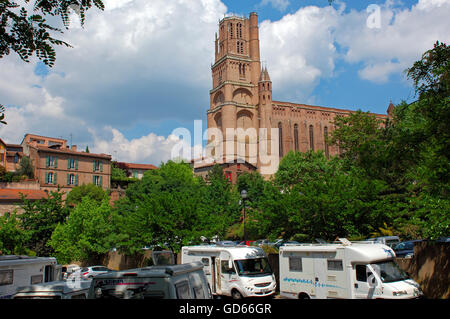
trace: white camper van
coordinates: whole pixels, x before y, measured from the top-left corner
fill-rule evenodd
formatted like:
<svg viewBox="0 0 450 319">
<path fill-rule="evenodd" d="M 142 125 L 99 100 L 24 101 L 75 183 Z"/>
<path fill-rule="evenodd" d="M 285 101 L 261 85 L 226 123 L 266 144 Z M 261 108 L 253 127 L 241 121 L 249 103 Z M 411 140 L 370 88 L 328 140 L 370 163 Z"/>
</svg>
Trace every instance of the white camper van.
<svg viewBox="0 0 450 319">
<path fill-rule="evenodd" d="M 220 295 L 231 296 L 237 299 L 245 297 L 262 297 L 271 295 L 275 293 L 276 281 L 264 251 L 258 247 L 236 246 L 226 246 L 207 245 L 203 246 L 186 246 L 182 248 L 182 255 L 181 262 L 184 263 L 196 261 L 201 261 L 204 266 L 203 270 L 210 285 L 213 295 Z"/>
<path fill-rule="evenodd" d="M 47 282 L 62 280 L 61 265 L 57 264 L 56 258 L 50 257 L 36 257 L 12 255 L 0 256 L 0 298 L 11 298 L 16 291 L 18 287 Z"/>
<path fill-rule="evenodd" d="M 87 299 L 88 292 L 90 287 L 91 281 L 86 281 L 80 280 L 74 283 L 65 281 L 59 281 L 36 284 L 24 287 L 18 287 L 16 294 L 13 295 L 12 299 Z"/>
<path fill-rule="evenodd" d="M 203 265 L 199 262 L 180 265 L 174 265 L 154 266 L 106 273 L 95 276 L 92 280 L 88 296 L 89 299 L 212 299 L 207 280 L 203 272 Z"/>
<path fill-rule="evenodd" d="M 344 239 L 340 239 L 340 243 L 287 245 L 280 248 L 279 253 L 280 279 L 280 295 L 287 298 L 304 299 L 313 298 L 317 299 L 336 298 L 357 299 L 362 298 L 373 299 L 377 298 L 388 299 L 399 299 L 416 298 L 422 295 L 419 285 L 400 269 L 394 261 L 395 254 L 391 248 L 385 245 L 367 242 L 354 243 Z"/>
</svg>

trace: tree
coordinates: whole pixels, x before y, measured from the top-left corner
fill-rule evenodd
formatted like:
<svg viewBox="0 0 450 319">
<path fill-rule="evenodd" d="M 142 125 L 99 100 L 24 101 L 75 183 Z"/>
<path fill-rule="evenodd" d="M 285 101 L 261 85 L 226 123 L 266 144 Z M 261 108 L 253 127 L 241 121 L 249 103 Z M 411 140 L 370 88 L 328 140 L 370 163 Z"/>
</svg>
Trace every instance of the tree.
<svg viewBox="0 0 450 319">
<path fill-rule="evenodd" d="M 119 249 L 129 254 L 142 252 L 142 247 L 155 246 L 166 247 L 178 252 L 183 245 L 200 242 L 201 235 L 208 238 L 216 235 L 224 236 L 226 230 L 234 220 L 239 219 L 239 210 L 237 193 L 232 191 L 231 186 L 225 180 L 222 173 L 218 171 L 210 175 L 210 185 L 206 184 L 201 177 L 195 177 L 189 164 L 169 161 L 162 164 L 160 169 L 145 172 L 143 178 L 128 187 L 124 198 L 115 203 L 115 223 L 118 227 L 117 231 L 122 237 L 118 244 Z"/>
<path fill-rule="evenodd" d="M 359 237 L 368 233 L 373 225 L 382 225 L 383 221 L 390 218 L 386 212 L 377 208 L 378 200 L 378 194 L 385 189 L 386 185 L 379 181 L 369 179 L 358 167 L 345 168 L 343 161 L 337 158 L 327 159 L 322 151 L 314 152 L 310 151 L 306 153 L 294 152 L 288 153 L 282 160 L 273 182 L 266 186 L 260 208 L 255 212 L 254 219 L 259 227 L 271 237 L 298 238 L 313 240 L 317 238 L 332 240 L 338 237 Z"/>
<path fill-rule="evenodd" d="M 0 105 L 0 123 L 5 124 L 6 126 L 7 122 L 5 121 L 4 120 L 5 116 L 4 112 L 5 114 L 5 108 L 1 103 Z"/>
<path fill-rule="evenodd" d="M 24 156 L 21 158 L 20 165 L 20 166 L 17 172 L 17 175 L 22 176 L 26 176 L 31 179 L 34 178 L 34 170 L 33 165 L 31 160 L 28 156 Z"/>
<path fill-rule="evenodd" d="M 239 203 L 240 195 L 225 176 L 222 167 L 217 164 L 215 164 L 207 176 L 208 184 L 205 188 L 205 196 L 204 200 L 211 219 L 209 232 L 215 236 L 224 237 L 227 230 L 233 223 L 239 222 L 241 216 Z"/>
<path fill-rule="evenodd" d="M 60 28 L 48 24 L 44 17 L 49 16 L 60 16 L 64 27 L 67 29 L 70 23 L 69 14 L 71 9 L 75 11 L 79 14 L 81 25 L 84 25 L 86 11 L 94 6 L 101 10 L 105 9 L 102 0 L 39 0 L 35 1 L 32 9 L 33 13 L 29 14 L 29 0 L 24 0 L 24 4 L 20 5 L 10 0 L 2 0 L 0 3 L 0 58 L 8 55 L 12 51 L 16 52 L 24 62 L 29 62 L 30 57 L 35 53 L 40 60 L 50 67 L 54 65 L 56 58 L 54 46 L 59 45 L 71 46 L 67 43 L 56 38 L 51 34 L 56 33 L 63 33 Z"/>
<path fill-rule="evenodd" d="M 83 198 L 87 197 L 92 199 L 99 203 L 101 203 L 104 199 L 108 197 L 108 194 L 104 191 L 102 187 L 91 184 L 84 184 L 86 185 L 75 186 L 67 195 L 66 200 L 66 204 L 71 206 L 79 204 L 83 199 Z"/>
<path fill-rule="evenodd" d="M 86 261 L 94 263 L 99 263 L 101 259 L 110 249 L 114 247 L 117 236 L 114 231 L 114 227 L 112 223 L 111 209 L 108 198 L 104 198 L 100 203 L 92 198 L 88 197 L 84 197 L 81 202 L 71 211 L 66 221 L 59 223 L 52 234 L 49 244 L 54 250 L 59 263 L 69 263 L 73 261 Z"/>
<path fill-rule="evenodd" d="M 18 216 L 19 220 L 21 221 L 21 225 L 24 230 L 30 233 L 30 237 L 26 244 L 27 248 L 35 252 L 39 256 L 49 256 L 53 253 L 53 249 L 47 245 L 51 237 L 53 232 L 58 224 L 65 221 L 69 213 L 68 208 L 64 206 L 64 202 L 62 199 L 63 193 L 58 191 L 49 193 L 48 198 L 35 201 L 31 201 L 22 196 L 24 212 Z"/>
<path fill-rule="evenodd" d="M 30 233 L 22 229 L 20 221 L 17 217 L 15 212 L 11 213 L 7 212 L 2 216 L 0 216 L 0 255 L 17 254 L 34 254 L 30 250 L 26 248 L 26 243 L 29 241 Z"/>
</svg>

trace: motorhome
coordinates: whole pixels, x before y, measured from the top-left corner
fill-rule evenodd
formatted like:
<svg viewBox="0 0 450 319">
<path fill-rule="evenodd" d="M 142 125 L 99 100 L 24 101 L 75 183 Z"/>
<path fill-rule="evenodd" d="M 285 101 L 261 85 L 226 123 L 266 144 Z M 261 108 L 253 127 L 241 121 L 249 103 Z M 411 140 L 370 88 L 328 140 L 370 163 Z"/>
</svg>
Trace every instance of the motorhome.
<svg viewBox="0 0 450 319">
<path fill-rule="evenodd" d="M 155 266 L 112 272 L 95 276 L 92 280 L 88 296 L 89 299 L 212 299 L 207 280 L 203 272 L 203 266 L 200 262 L 178 265 L 171 265 Z"/>
<path fill-rule="evenodd" d="M 67 281 L 58 281 L 36 284 L 18 288 L 16 293 L 12 297 L 12 299 L 87 299 L 88 292 L 92 281 L 86 281 L 80 280 L 75 283 Z"/>
<path fill-rule="evenodd" d="M 13 255 L 0 256 L 0 298 L 11 298 L 16 291 L 18 287 L 47 282 L 62 280 L 61 265 L 57 264 L 56 258 L 50 257 L 36 257 Z"/>
<path fill-rule="evenodd" d="M 383 244 L 367 242 L 351 242 L 345 239 L 341 239 L 338 243 L 288 245 L 280 247 L 279 253 L 280 281 L 280 295 L 287 298 L 304 299 L 312 298 L 317 299 L 335 298 L 356 299 L 404 299 L 421 297 L 422 293 L 417 283 L 398 267 L 394 260 L 395 254 L 391 248 Z"/>
<path fill-rule="evenodd" d="M 230 296 L 236 299 L 248 297 L 262 297 L 271 295 L 275 293 L 276 285 L 276 280 L 263 249 L 258 247 L 236 246 L 205 245 L 203 246 L 186 246 L 182 248 L 182 253 L 181 262 L 184 263 L 197 261 L 201 261 L 203 265 L 203 270 L 210 285 L 213 296 Z"/>
</svg>

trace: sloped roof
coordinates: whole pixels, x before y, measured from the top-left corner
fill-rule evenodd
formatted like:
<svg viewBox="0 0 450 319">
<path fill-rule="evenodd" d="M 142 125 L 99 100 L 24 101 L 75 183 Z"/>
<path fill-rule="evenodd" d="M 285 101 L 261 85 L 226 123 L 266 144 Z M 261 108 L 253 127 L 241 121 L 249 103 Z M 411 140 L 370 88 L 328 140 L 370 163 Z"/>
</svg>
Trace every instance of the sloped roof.
<svg viewBox="0 0 450 319">
<path fill-rule="evenodd" d="M 105 154 L 100 154 L 90 153 L 75 151 L 71 149 L 60 149 L 50 148 L 45 146 L 39 145 L 33 146 L 29 146 L 38 149 L 36 150 L 42 151 L 56 153 L 64 154 L 68 154 L 80 156 L 93 157 L 98 157 L 108 159 L 112 159 L 111 155 Z"/>
<path fill-rule="evenodd" d="M 48 193 L 43 190 L 23 189 L 0 189 L 0 202 L 3 201 L 20 201 L 21 199 L 21 194 L 22 194 L 27 198 L 25 199 L 33 200 L 37 200 L 41 199 L 46 198 L 48 197 Z"/>
</svg>

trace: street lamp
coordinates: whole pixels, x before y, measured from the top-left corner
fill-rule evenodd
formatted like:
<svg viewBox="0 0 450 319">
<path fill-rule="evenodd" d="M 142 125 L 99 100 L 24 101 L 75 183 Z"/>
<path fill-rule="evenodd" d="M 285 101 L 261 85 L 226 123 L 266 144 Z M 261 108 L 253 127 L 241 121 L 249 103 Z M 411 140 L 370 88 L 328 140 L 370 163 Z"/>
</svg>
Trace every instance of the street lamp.
<svg viewBox="0 0 450 319">
<path fill-rule="evenodd" d="M 244 214 L 243 217 L 244 228 L 243 239 L 245 243 L 246 241 L 246 236 L 245 219 L 245 201 L 247 197 L 247 192 L 246 190 L 242 190 L 241 193 L 241 197 L 243 201 Z"/>
</svg>

